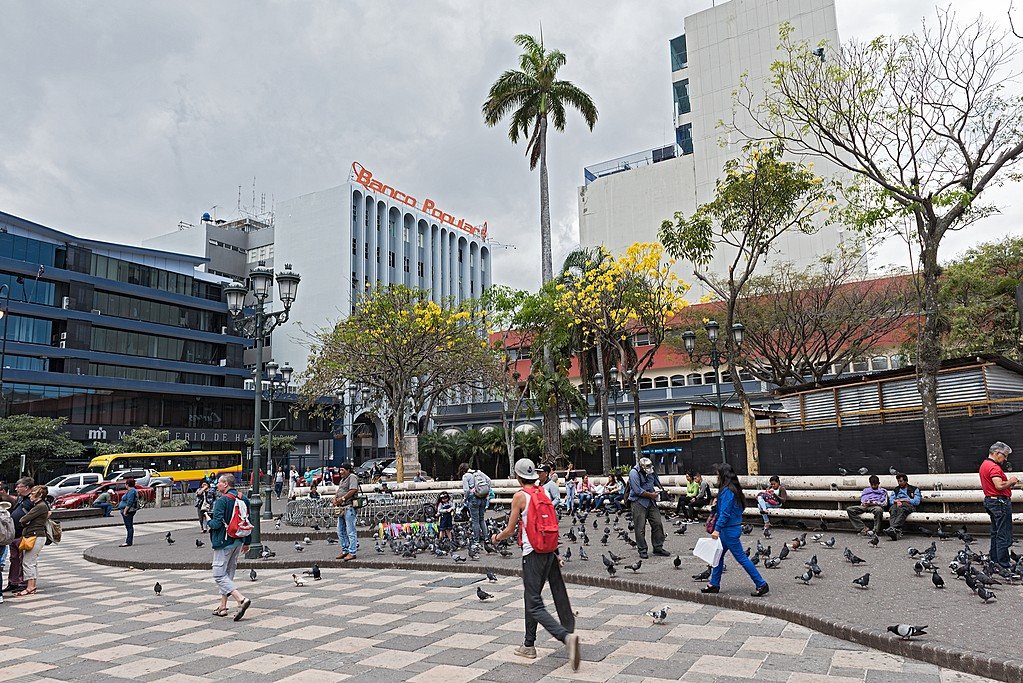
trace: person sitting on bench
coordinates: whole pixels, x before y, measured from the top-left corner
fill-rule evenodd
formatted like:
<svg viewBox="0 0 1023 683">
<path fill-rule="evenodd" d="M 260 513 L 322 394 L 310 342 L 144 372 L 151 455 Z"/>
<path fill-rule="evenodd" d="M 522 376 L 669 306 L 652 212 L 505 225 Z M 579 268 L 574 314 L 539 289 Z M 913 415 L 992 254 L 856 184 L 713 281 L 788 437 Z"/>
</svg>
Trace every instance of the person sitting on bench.
<svg viewBox="0 0 1023 683">
<path fill-rule="evenodd" d="M 778 476 L 771 476 L 769 480 L 769 486 L 757 495 L 756 500 L 763 519 L 764 529 L 770 529 L 770 524 L 767 510 L 773 508 L 781 508 L 787 499 L 787 492 L 781 484 Z"/>
<path fill-rule="evenodd" d="M 895 541 L 902 537 L 906 520 L 910 514 L 916 511 L 921 502 L 921 494 L 919 488 L 908 484 L 908 476 L 899 472 L 896 476 L 897 485 L 896 489 L 889 493 L 890 513 L 890 526 L 886 532 L 891 540 Z"/>
<path fill-rule="evenodd" d="M 859 534 L 866 535 L 869 531 L 861 518 L 862 514 L 871 514 L 874 518 L 873 533 L 878 536 L 881 532 L 884 511 L 888 506 L 888 492 L 881 486 L 878 475 L 870 475 L 869 480 L 870 486 L 863 489 L 860 499 L 860 504 L 848 507 L 846 511 L 853 526 Z"/>
</svg>

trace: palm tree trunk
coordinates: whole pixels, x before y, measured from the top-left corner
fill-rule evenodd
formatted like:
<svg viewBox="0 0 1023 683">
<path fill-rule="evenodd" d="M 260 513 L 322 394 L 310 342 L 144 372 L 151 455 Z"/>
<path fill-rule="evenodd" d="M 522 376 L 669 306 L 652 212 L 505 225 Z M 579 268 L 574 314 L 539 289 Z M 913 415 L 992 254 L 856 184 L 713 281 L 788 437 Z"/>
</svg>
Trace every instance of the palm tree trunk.
<svg viewBox="0 0 1023 683">
<path fill-rule="evenodd" d="M 549 183 L 546 156 L 546 144 L 547 118 L 543 116 L 540 121 L 539 143 L 540 149 L 539 173 L 540 183 L 540 214 L 542 265 L 542 283 L 546 284 L 553 279 L 553 266 L 551 241 Z M 560 418 L 557 401 L 549 402 L 543 409 L 544 462 L 554 462 L 561 454 L 561 436 L 559 426 Z M 545 371 L 550 377 L 556 372 L 550 345 L 546 344 L 543 350 Z"/>
</svg>

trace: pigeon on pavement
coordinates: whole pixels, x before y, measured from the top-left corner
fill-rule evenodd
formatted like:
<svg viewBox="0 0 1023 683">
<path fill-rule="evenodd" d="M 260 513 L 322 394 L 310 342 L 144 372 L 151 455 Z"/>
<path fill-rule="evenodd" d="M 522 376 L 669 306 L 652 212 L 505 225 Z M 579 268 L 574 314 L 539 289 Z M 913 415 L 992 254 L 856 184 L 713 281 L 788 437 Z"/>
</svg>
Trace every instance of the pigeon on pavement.
<svg viewBox="0 0 1023 683">
<path fill-rule="evenodd" d="M 257 580 L 257 574 L 255 569 L 250 569 L 249 576 L 250 581 L 254 581 L 253 582 Z"/>
<path fill-rule="evenodd" d="M 977 595 L 986 603 L 991 600 L 995 600 L 996 598 L 994 592 L 988 589 L 984 586 L 978 586 Z"/>
<path fill-rule="evenodd" d="M 804 573 L 799 576 L 795 577 L 797 580 L 801 580 L 805 585 L 809 585 L 811 580 L 813 577 L 811 570 L 807 569 Z"/>
<path fill-rule="evenodd" d="M 679 569 L 682 563 L 680 556 L 677 554 L 673 561 L 673 565 L 676 570 Z"/>
<path fill-rule="evenodd" d="M 497 577 L 490 569 L 486 569 L 485 571 L 487 578 L 489 582 L 496 582 L 498 581 Z"/>
<path fill-rule="evenodd" d="M 667 613 L 670 608 L 664 605 L 661 609 L 646 611 L 646 615 L 652 617 L 654 625 L 664 624 L 667 618 Z"/>
<path fill-rule="evenodd" d="M 890 632 L 898 636 L 904 640 L 909 640 L 914 637 L 927 634 L 926 629 L 929 627 L 926 625 L 920 626 L 905 624 L 891 625 L 886 629 Z"/>
<path fill-rule="evenodd" d="M 490 599 L 494 598 L 494 595 L 488 593 L 478 586 L 476 590 L 476 595 L 480 601 L 486 601 Z"/>
<path fill-rule="evenodd" d="M 932 574 L 932 582 L 936 589 L 944 589 L 944 582 L 943 578 L 939 575 L 938 571 L 935 569 Z"/>
<path fill-rule="evenodd" d="M 158 582 L 156 582 L 154 586 L 154 591 L 157 596 L 161 595 L 162 589 L 162 585 Z"/>
<path fill-rule="evenodd" d="M 869 588 L 868 587 L 870 577 L 870 573 L 867 573 L 862 576 L 854 580 L 851 582 L 863 589 Z"/>
<path fill-rule="evenodd" d="M 302 587 L 306 584 L 300 580 L 296 574 L 292 574 L 292 577 L 296 587 Z"/>
<path fill-rule="evenodd" d="M 199 539 L 195 539 L 195 544 L 197 548 L 202 548 L 204 545 L 203 541 Z"/>
</svg>

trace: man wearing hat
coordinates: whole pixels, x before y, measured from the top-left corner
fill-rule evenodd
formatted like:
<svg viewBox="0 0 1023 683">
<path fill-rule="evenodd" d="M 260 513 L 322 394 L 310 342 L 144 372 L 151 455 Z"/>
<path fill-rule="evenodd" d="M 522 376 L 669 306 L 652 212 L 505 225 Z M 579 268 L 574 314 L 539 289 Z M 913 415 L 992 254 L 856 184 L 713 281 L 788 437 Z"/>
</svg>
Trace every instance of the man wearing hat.
<svg viewBox="0 0 1023 683">
<path fill-rule="evenodd" d="M 356 528 L 356 520 L 357 514 L 354 504 L 360 490 L 358 478 L 353 472 L 353 468 L 351 462 L 345 462 L 340 465 L 341 480 L 333 502 L 335 506 L 341 508 L 338 518 L 337 529 L 341 552 L 336 558 L 345 561 L 356 559 L 358 548 L 358 540 Z"/>
<path fill-rule="evenodd" d="M 538 482 L 539 475 L 533 462 L 525 457 L 515 463 L 514 472 L 521 488 L 513 496 L 508 523 L 504 530 L 491 536 L 491 543 L 496 544 L 513 536 L 518 525 L 520 530 L 520 544 L 522 548 L 522 575 L 525 610 L 525 633 L 523 645 L 514 651 L 515 655 L 534 660 L 537 656 L 535 644 L 538 623 L 555 638 L 565 644 L 567 657 L 573 671 L 578 670 L 580 661 L 580 643 L 578 635 L 574 635 L 575 617 L 560 569 L 560 559 L 556 551 L 544 553 L 533 551 L 526 531 L 529 505 L 532 496 L 548 497 Z M 556 620 L 546 609 L 540 595 L 545 583 L 549 583 L 558 616 Z"/>
<path fill-rule="evenodd" d="M 629 498 L 635 531 L 635 538 L 640 558 L 648 559 L 648 550 L 645 534 L 647 522 L 650 524 L 653 549 L 655 555 L 668 557 L 670 553 L 663 548 L 665 537 L 661 516 L 657 506 L 658 490 L 661 486 L 650 459 L 643 456 L 631 470 L 629 476 Z"/>
</svg>

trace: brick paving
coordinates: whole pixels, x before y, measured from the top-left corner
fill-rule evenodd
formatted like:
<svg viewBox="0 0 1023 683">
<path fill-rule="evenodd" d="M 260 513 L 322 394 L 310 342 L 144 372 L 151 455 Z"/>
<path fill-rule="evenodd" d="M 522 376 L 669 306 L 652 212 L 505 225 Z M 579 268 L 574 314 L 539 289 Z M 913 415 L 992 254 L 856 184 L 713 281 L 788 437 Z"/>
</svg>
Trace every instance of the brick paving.
<svg viewBox="0 0 1023 683">
<path fill-rule="evenodd" d="M 114 679 L 173 681 L 253 680 L 255 674 L 274 681 L 506 681 L 569 680 L 626 682 L 767 680 L 774 681 L 883 681 L 942 682 L 987 680 L 839 640 L 772 617 L 597 587 L 569 585 L 583 646 L 583 668 L 572 674 L 560 645 L 541 632 L 536 661 L 523 660 L 510 653 L 522 640 L 521 590 L 518 578 L 505 576 L 485 588 L 497 598 L 483 605 L 475 598 L 475 583 L 481 576 L 400 569 L 324 568 L 322 581 L 295 587 L 289 568 L 260 568 L 257 582 L 240 582 L 254 603 L 242 623 L 210 615 L 216 601 L 208 570 L 133 570 L 94 564 L 81 557 L 86 548 L 114 541 L 112 528 L 69 530 L 60 546 L 45 548 L 41 557 L 41 592 L 32 597 L 11 599 L 0 607 L 0 680 L 55 681 Z M 183 553 L 187 523 L 163 521 L 138 528 L 137 547 L 171 556 Z M 666 604 L 671 607 L 668 623 L 657 627 L 642 612 Z M 182 545 L 167 546 L 161 536 L 172 529 Z M 152 590 L 157 580 L 165 587 L 159 598 Z"/>
</svg>

